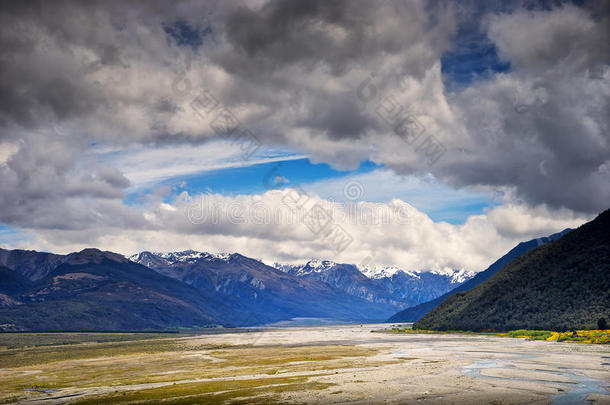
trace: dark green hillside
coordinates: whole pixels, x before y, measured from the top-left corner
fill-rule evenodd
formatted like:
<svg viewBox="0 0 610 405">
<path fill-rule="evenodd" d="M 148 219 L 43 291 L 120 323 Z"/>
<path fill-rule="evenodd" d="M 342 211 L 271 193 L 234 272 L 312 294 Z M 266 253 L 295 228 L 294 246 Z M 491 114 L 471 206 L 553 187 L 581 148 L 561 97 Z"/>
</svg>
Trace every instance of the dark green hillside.
<svg viewBox="0 0 610 405">
<path fill-rule="evenodd" d="M 502 331 L 520 329 L 566 330 L 571 329 L 596 329 L 598 318 L 610 319 L 610 209 L 591 221 L 557 240 L 537 248 L 517 258 L 489 279 L 471 290 L 451 296 L 415 324 L 413 328 L 437 330 Z"/>
</svg>

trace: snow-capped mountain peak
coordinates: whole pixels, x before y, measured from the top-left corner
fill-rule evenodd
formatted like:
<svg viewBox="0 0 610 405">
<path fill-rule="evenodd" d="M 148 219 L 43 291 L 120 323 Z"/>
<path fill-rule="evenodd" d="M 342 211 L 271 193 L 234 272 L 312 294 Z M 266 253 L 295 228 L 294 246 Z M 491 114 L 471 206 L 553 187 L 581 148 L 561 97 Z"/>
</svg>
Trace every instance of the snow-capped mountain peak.
<svg viewBox="0 0 610 405">
<path fill-rule="evenodd" d="M 272 262 L 274 263 L 270 266 L 280 271 L 285 273 L 289 273 L 290 271 L 296 267 L 301 267 L 296 265 L 291 264 L 276 262 Z"/>
<path fill-rule="evenodd" d="M 371 279 L 378 279 L 386 277 L 391 277 L 397 273 L 402 272 L 414 278 L 419 278 L 419 272 L 408 270 L 404 270 L 396 266 L 367 265 L 367 266 L 358 267 L 358 270 L 362 273 L 367 277 Z"/>
<path fill-rule="evenodd" d="M 311 260 L 304 266 L 302 267 L 307 267 L 316 271 L 323 271 L 335 266 L 336 263 L 333 261 L 323 260 L 313 259 L 315 260 Z"/>
<path fill-rule="evenodd" d="M 376 279 L 389 278 L 400 272 L 405 274 L 410 277 L 415 279 L 419 279 L 424 271 L 405 270 L 395 266 L 366 265 L 358 268 L 364 275 L 371 279 Z M 476 273 L 464 269 L 460 269 L 442 268 L 444 269 L 431 270 L 430 273 L 451 278 L 451 283 L 456 284 L 461 283 L 473 277 Z"/>
<path fill-rule="evenodd" d="M 282 263 L 277 262 L 273 263 L 273 267 L 283 272 L 288 273 L 299 276 L 315 273 L 323 273 L 337 265 L 335 261 L 325 260 L 312 259 L 303 265 L 297 265 Z"/>
<path fill-rule="evenodd" d="M 473 277 L 477 273 L 463 269 L 457 269 L 443 268 L 445 269 L 433 270 L 432 269 L 431 273 L 440 275 L 449 276 L 451 277 L 453 283 L 462 283 L 467 280 Z"/>
<path fill-rule="evenodd" d="M 150 260 L 150 256 L 152 256 L 163 260 L 169 263 L 176 263 L 180 262 L 184 263 L 202 260 L 209 261 L 214 261 L 218 260 L 226 262 L 230 262 L 232 254 L 228 253 L 220 253 L 212 254 L 207 252 L 203 252 L 191 250 L 184 250 L 186 251 L 174 252 L 144 252 L 130 256 L 129 259 L 136 262 L 144 264 L 142 262 Z"/>
</svg>

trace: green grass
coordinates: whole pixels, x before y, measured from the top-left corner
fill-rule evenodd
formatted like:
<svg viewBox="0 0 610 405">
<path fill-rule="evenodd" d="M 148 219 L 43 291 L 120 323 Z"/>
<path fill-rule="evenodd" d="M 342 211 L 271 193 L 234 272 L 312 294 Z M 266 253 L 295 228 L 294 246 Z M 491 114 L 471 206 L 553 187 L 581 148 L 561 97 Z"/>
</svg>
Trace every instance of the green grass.
<svg viewBox="0 0 610 405">
<path fill-rule="evenodd" d="M 551 337 L 553 333 L 552 331 L 536 330 L 527 330 L 521 329 L 507 332 L 508 336 L 516 338 L 518 337 L 525 338 L 529 338 L 533 340 L 547 340 Z"/>
</svg>

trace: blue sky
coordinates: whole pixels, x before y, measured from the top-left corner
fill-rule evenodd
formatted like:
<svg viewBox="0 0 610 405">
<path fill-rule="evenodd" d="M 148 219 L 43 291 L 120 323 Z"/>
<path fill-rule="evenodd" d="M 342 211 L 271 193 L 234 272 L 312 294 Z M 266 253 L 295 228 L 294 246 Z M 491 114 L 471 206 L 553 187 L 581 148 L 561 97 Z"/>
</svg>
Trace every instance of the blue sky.
<svg viewBox="0 0 610 405">
<path fill-rule="evenodd" d="M 147 183 L 143 187 L 133 186 L 126 200 L 127 204 L 137 204 L 156 188 L 166 186 L 172 190 L 165 197 L 166 201 L 171 201 L 176 195 L 185 191 L 192 195 L 201 193 L 218 194 L 226 196 L 261 194 L 273 188 L 298 188 L 308 193 L 312 193 L 326 199 L 340 202 L 345 201 L 344 188 L 349 182 L 358 182 L 363 190 L 360 200 L 370 202 L 388 202 L 395 198 L 405 201 L 427 214 L 435 221 L 444 221 L 455 224 L 463 223 L 470 215 L 481 214 L 494 205 L 494 200 L 489 193 L 471 190 L 456 190 L 439 182 L 431 176 L 422 179 L 412 176 L 399 176 L 384 167 L 369 161 L 362 162 L 357 169 L 348 171 L 337 170 L 326 164 L 313 164 L 308 158 L 285 160 L 212 170 L 206 170 L 192 174 L 175 176 Z"/>
<path fill-rule="evenodd" d="M 445 77 L 445 83 L 449 88 L 458 87 L 466 87 L 471 84 L 474 80 L 481 79 L 483 80 L 496 73 L 509 71 L 510 67 L 510 63 L 499 59 L 495 45 L 484 34 L 470 28 L 460 28 L 453 49 L 444 53 L 441 59 L 441 70 Z"/>
<path fill-rule="evenodd" d="M 306 158 L 295 160 L 289 160 L 270 163 L 264 163 L 243 167 L 211 171 L 191 176 L 167 180 L 165 184 L 178 185 L 183 181 L 187 184 L 182 188 L 190 193 L 206 191 L 225 195 L 252 194 L 259 194 L 273 188 L 281 188 L 312 183 L 329 179 L 342 178 L 353 175 L 371 172 L 380 167 L 371 162 L 363 162 L 357 170 L 349 171 L 339 171 L 326 164 L 313 164 Z"/>
<path fill-rule="evenodd" d="M 22 243 L 27 242 L 31 239 L 27 234 L 22 231 L 18 229 L 4 224 L 0 224 L 0 242 L 4 242 L 15 246 Z"/>
</svg>

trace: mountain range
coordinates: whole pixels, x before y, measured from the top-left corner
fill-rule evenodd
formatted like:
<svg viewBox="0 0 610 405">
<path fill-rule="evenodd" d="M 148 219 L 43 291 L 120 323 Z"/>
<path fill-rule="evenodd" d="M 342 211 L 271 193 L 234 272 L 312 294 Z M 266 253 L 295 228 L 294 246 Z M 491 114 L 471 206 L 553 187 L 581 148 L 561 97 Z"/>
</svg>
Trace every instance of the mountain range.
<svg viewBox="0 0 610 405">
<path fill-rule="evenodd" d="M 143 252 L 128 258 L 115 253 L 91 249 L 64 255 L 33 251 L 0 249 L 0 330 L 153 330 L 267 324 L 297 318 L 323 318 L 339 321 L 366 322 L 381 321 L 399 309 L 449 290 L 459 283 L 460 277 L 468 277 L 467 273 L 439 275 L 423 273 L 394 272 L 393 276 L 371 279 L 363 275 L 355 266 L 328 262 L 314 271 L 308 272 L 317 261 L 311 261 L 303 266 L 279 269 L 239 254 L 214 254 L 192 251 L 165 253 Z"/>
<path fill-rule="evenodd" d="M 610 318 L 610 209 L 591 221 L 555 240 L 531 250 L 513 260 L 485 281 L 470 290 L 453 294 L 414 324 L 414 328 L 440 330 L 500 331 L 519 329 L 541 329 L 562 331 L 576 329 L 596 329 L 598 320 Z"/>
</svg>

